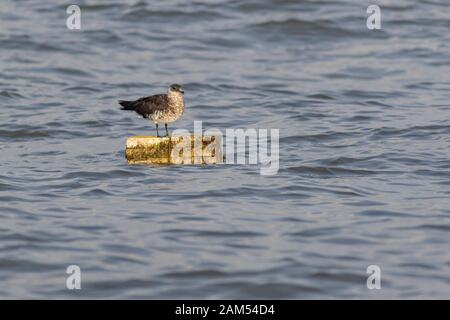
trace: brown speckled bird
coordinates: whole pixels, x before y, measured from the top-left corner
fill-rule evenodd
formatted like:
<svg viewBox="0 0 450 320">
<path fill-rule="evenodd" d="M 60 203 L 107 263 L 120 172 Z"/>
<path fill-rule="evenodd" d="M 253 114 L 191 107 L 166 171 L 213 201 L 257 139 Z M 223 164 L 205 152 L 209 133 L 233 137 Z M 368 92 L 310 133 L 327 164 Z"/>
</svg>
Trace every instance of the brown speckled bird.
<svg viewBox="0 0 450 320">
<path fill-rule="evenodd" d="M 144 97 L 134 101 L 129 101 L 119 100 L 119 104 L 122 106 L 122 110 L 126 110 L 135 111 L 144 118 L 149 119 L 154 122 L 156 126 L 157 135 L 159 138 L 158 123 L 165 123 L 166 136 L 169 136 L 167 124 L 174 122 L 180 118 L 184 111 L 185 107 L 183 96 L 184 92 L 179 84 L 172 84 L 169 88 L 166 94 L 162 94 Z"/>
</svg>

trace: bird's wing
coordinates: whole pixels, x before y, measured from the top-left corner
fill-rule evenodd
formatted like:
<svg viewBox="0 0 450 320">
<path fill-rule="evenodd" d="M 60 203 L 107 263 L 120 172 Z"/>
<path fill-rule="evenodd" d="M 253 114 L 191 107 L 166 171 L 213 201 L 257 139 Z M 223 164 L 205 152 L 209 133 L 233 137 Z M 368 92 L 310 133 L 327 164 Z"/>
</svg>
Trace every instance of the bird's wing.
<svg viewBox="0 0 450 320">
<path fill-rule="evenodd" d="M 159 95 L 155 95 L 142 98 L 138 99 L 139 100 L 134 101 L 135 111 L 139 114 L 145 117 L 147 117 L 155 112 L 155 111 L 162 110 L 167 106 L 168 102 L 167 95 L 165 94 L 161 94 Z"/>
</svg>

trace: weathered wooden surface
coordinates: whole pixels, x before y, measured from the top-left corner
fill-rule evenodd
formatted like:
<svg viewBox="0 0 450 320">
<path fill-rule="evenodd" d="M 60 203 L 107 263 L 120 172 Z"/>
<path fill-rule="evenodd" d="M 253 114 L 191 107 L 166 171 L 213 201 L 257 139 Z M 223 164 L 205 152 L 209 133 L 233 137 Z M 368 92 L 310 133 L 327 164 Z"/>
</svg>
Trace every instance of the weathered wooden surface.
<svg viewBox="0 0 450 320">
<path fill-rule="evenodd" d="M 215 136 L 206 136 L 181 135 L 177 136 L 166 137 L 144 136 L 136 136 L 128 138 L 126 142 L 126 149 L 125 153 L 129 164 L 214 164 L 223 162 L 222 142 L 221 137 Z"/>
</svg>

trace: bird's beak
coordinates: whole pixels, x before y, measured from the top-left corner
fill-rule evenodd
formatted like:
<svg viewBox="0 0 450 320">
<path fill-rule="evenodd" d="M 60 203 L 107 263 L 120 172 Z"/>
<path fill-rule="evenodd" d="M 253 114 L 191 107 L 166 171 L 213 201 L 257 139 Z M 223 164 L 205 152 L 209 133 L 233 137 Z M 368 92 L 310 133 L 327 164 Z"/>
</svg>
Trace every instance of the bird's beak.
<svg viewBox="0 0 450 320">
<path fill-rule="evenodd" d="M 179 92 L 183 94 L 184 94 L 184 90 L 180 89 Z"/>
</svg>

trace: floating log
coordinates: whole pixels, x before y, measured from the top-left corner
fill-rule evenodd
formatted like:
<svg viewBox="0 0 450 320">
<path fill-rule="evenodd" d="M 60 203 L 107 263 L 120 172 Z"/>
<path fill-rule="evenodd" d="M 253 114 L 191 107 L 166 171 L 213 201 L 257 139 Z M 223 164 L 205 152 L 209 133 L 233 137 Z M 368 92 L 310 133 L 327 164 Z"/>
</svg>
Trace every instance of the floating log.
<svg viewBox="0 0 450 320">
<path fill-rule="evenodd" d="M 222 140 L 220 136 L 194 135 L 179 135 L 167 137 L 145 136 L 136 136 L 128 138 L 126 142 L 126 149 L 125 154 L 129 164 L 214 164 L 223 162 Z"/>
</svg>

